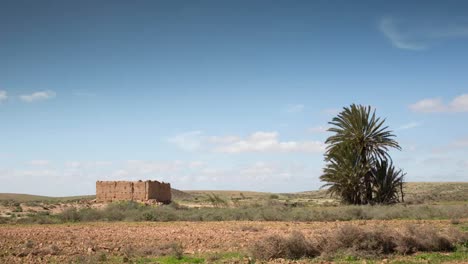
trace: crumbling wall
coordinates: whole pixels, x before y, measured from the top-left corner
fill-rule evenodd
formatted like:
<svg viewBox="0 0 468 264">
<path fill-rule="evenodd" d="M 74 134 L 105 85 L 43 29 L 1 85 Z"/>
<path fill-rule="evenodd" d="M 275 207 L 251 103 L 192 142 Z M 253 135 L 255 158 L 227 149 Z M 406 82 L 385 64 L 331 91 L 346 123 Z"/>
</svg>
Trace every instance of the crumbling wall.
<svg viewBox="0 0 468 264">
<path fill-rule="evenodd" d="M 150 199 L 154 199 L 160 202 L 166 203 L 170 203 L 171 201 L 171 188 L 169 183 L 160 182 L 156 181 L 149 181 L 148 184 L 149 185 L 148 192 L 148 198 Z"/>
<path fill-rule="evenodd" d="M 145 201 L 153 199 L 159 202 L 168 203 L 171 201 L 171 188 L 169 183 L 161 183 L 157 181 L 139 181 L 135 182 L 125 181 L 96 181 L 96 200 L 99 202 L 108 202 L 124 200 Z"/>
</svg>

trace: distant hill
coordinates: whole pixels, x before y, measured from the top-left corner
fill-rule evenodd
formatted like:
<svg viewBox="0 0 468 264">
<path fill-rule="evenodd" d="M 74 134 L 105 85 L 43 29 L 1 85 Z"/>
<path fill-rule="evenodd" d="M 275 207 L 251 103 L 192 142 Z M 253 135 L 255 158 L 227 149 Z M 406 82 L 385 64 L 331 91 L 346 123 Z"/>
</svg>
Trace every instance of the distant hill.
<svg viewBox="0 0 468 264">
<path fill-rule="evenodd" d="M 404 186 L 405 201 L 412 202 L 434 202 L 457 201 L 468 201 L 468 182 L 406 182 Z M 310 191 L 298 193 L 298 195 L 302 195 L 307 196 L 311 198 L 318 199 L 328 198 L 330 197 L 326 190 L 319 190 L 317 191 Z"/>
<path fill-rule="evenodd" d="M 32 195 L 28 194 L 6 193 L 0 193 L 0 200 L 14 200 L 19 202 L 38 201 L 51 201 L 56 200 L 67 201 L 74 200 L 89 199 L 93 199 L 96 197 L 93 195 L 73 196 L 63 197 L 52 197 L 48 196 Z"/>
<path fill-rule="evenodd" d="M 25 194 L 11 193 L 0 193 L 0 200 L 12 200 L 20 202 L 37 201 L 62 201 L 85 200 L 90 200 L 95 199 L 95 195 L 72 196 L 66 197 L 57 197 L 45 196 Z M 172 197 L 176 200 L 187 199 L 191 199 L 192 195 L 188 193 L 175 189 L 171 189 Z"/>
<path fill-rule="evenodd" d="M 405 195 L 405 200 L 412 201 L 431 201 L 435 202 L 452 201 L 468 201 L 468 182 L 407 182 L 404 187 Z"/>
<path fill-rule="evenodd" d="M 409 201 L 420 202 L 468 201 L 468 182 L 410 182 L 405 184 L 405 200 Z M 182 191 L 177 189 L 172 189 L 172 194 L 173 200 L 189 200 L 196 197 L 205 196 L 209 194 L 214 194 L 226 197 L 246 197 L 257 198 L 268 197 L 274 193 L 245 191 L 207 190 L 186 190 Z M 34 195 L 10 193 L 0 193 L 0 200 L 14 200 L 19 202 L 53 200 L 67 201 L 85 199 L 90 200 L 96 197 L 93 195 L 63 197 L 54 197 Z M 325 190 L 310 191 L 295 193 L 281 193 L 280 195 L 285 197 L 296 198 L 319 199 L 329 199 L 330 197 Z"/>
<path fill-rule="evenodd" d="M 193 197 L 193 195 L 191 194 L 177 189 L 171 188 L 171 189 L 172 200 L 179 200 L 192 199 Z"/>
</svg>

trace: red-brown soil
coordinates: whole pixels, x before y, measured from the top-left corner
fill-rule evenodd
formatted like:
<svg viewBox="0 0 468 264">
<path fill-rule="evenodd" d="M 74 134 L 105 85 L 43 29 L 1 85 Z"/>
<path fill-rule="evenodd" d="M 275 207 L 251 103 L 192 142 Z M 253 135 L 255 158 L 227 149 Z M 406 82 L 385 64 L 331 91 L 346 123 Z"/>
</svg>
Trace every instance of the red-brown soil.
<svg viewBox="0 0 468 264">
<path fill-rule="evenodd" d="M 91 223 L 48 225 L 0 225 L 0 262 L 7 263 L 41 263 L 50 258 L 65 262 L 80 255 L 96 254 L 101 251 L 111 254 L 120 255 L 129 250 L 150 252 L 154 249 L 171 242 L 181 243 L 186 254 L 190 254 L 214 252 L 246 252 L 253 243 L 263 237 L 275 234 L 285 235 L 297 230 L 310 237 L 336 228 L 341 225 L 347 224 L 364 225 L 370 228 L 377 226 L 387 226 L 398 228 L 409 223 L 439 227 L 447 227 L 451 225 L 450 221 L 428 220 L 390 220 L 386 221 L 378 220 L 338 222 L 248 222 L 244 221 L 228 222 L 178 222 L 156 223 Z"/>
</svg>

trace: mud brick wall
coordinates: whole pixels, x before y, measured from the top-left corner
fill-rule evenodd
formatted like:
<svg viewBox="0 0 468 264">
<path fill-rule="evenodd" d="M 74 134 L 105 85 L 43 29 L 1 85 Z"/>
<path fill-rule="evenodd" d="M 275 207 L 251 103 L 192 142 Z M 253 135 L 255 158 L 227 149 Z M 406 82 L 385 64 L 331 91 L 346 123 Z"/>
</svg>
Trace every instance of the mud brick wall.
<svg viewBox="0 0 468 264">
<path fill-rule="evenodd" d="M 171 202 L 171 188 L 169 183 L 165 183 L 163 182 L 161 183 L 157 181 L 149 181 L 148 184 L 148 195 L 149 199 L 154 199 L 160 202 L 167 203 Z"/>
<path fill-rule="evenodd" d="M 96 181 L 96 200 L 99 202 L 108 202 L 126 200 L 145 201 L 151 199 L 157 200 L 159 202 L 169 203 L 171 200 L 171 188 L 169 183 L 161 183 L 157 181 L 139 181 L 135 182 L 127 181 Z"/>
<path fill-rule="evenodd" d="M 138 182 L 133 182 L 133 195 L 132 200 L 138 200 L 143 201 L 148 200 L 148 182 L 146 181 L 140 181 Z"/>
</svg>

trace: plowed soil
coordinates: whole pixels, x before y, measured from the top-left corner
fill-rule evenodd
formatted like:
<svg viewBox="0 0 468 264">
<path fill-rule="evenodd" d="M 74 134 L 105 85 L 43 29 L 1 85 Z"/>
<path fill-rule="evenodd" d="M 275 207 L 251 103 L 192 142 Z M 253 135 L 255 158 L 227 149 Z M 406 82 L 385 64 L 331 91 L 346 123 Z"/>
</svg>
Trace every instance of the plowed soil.
<svg viewBox="0 0 468 264">
<path fill-rule="evenodd" d="M 192 254 L 214 252 L 245 252 L 256 241 L 263 237 L 275 234 L 286 235 L 294 231 L 300 231 L 311 237 L 346 224 L 362 225 L 372 227 L 388 226 L 394 228 L 398 228 L 409 223 L 421 225 L 428 225 L 440 227 L 447 227 L 451 225 L 450 221 L 428 220 L 395 220 L 383 221 L 374 220 L 370 221 L 332 222 L 239 222 L 200 222 L 134 223 L 91 223 L 48 225 L 0 225 L 0 263 L 43 263 L 50 259 L 54 259 L 60 262 L 67 262 L 81 255 L 96 254 L 100 252 L 109 252 L 109 254 L 122 255 L 129 251 L 145 252 L 150 255 L 153 249 L 172 242 L 181 243 L 186 254 Z"/>
</svg>

